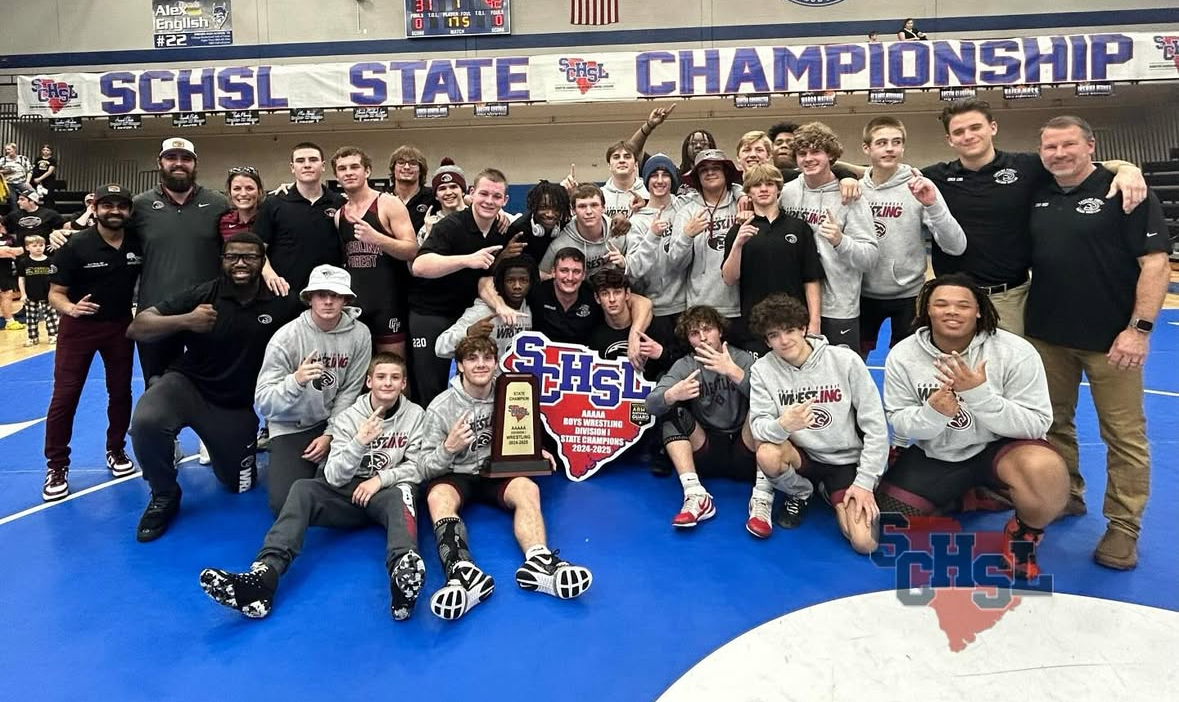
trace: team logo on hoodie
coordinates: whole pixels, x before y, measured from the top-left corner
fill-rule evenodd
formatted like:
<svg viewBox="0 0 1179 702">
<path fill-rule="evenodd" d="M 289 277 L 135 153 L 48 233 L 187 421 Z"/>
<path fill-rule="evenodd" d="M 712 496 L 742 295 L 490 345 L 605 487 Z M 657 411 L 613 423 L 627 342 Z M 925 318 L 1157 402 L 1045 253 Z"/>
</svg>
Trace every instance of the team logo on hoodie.
<svg viewBox="0 0 1179 702">
<path fill-rule="evenodd" d="M 645 398 L 655 385 L 640 374 L 626 358 L 608 360 L 581 344 L 553 343 L 541 333 L 525 330 L 515 338 L 509 352 L 500 360 L 504 371 L 534 374 L 539 380 L 539 403 L 542 422 L 549 434 L 555 438 L 569 479 L 579 481 L 587 479 L 637 441 L 654 423 L 646 409 Z"/>
<path fill-rule="evenodd" d="M 832 416 L 830 412 L 824 408 L 819 406 L 811 406 L 812 419 L 807 429 L 816 430 L 821 430 L 826 428 L 832 424 Z"/>
<path fill-rule="evenodd" d="M 332 371 L 324 370 L 321 376 L 313 380 L 312 384 L 315 389 L 322 391 L 332 387 L 336 384 L 336 379 Z"/>
<path fill-rule="evenodd" d="M 948 425 L 950 429 L 958 431 L 965 431 L 970 429 L 973 425 L 973 419 L 972 414 L 968 412 L 965 408 L 960 407 L 958 412 L 951 420 Z"/>
</svg>

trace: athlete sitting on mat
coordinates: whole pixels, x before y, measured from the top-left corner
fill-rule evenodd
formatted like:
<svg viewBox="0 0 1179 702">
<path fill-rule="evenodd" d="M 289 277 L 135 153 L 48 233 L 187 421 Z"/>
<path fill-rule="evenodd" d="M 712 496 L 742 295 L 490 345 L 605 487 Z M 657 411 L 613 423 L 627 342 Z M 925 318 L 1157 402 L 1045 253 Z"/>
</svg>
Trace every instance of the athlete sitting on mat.
<svg viewBox="0 0 1179 702">
<path fill-rule="evenodd" d="M 969 489 L 984 484 L 1011 498 L 1016 512 L 1006 526 L 1005 557 L 1016 578 L 1033 579 L 1039 574 L 1035 550 L 1045 527 L 1064 509 L 1069 493 L 1068 474 L 1062 456 L 1043 439 L 1053 417 L 1044 368 L 1036 349 L 1021 337 L 998 328 L 999 317 L 990 298 L 965 274 L 945 274 L 925 283 L 918 297 L 917 332 L 896 345 L 886 359 L 884 401 L 888 417 L 896 432 L 910 438 L 914 444 L 902 452 L 883 480 L 878 495 L 882 510 L 916 515 L 943 510 Z"/>
</svg>

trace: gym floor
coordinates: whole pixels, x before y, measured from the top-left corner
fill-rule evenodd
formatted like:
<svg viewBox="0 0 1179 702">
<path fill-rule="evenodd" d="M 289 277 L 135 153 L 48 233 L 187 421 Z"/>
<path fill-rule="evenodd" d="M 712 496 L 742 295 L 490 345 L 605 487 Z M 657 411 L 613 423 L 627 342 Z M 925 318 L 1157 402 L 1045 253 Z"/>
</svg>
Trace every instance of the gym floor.
<svg viewBox="0 0 1179 702">
<path fill-rule="evenodd" d="M 718 517 L 684 533 L 669 526 L 682 498 L 676 479 L 654 477 L 642 466 L 613 464 L 583 484 L 557 476 L 541 482 L 550 543 L 567 559 L 591 567 L 595 586 L 579 600 L 564 602 L 515 588 L 512 574 L 521 561 L 507 515 L 477 505 L 466 513 L 475 558 L 498 582 L 497 594 L 458 622 L 441 622 L 422 601 L 406 623 L 391 620 L 380 528 L 346 532 L 311 529 L 302 555 L 284 577 L 270 618 L 254 622 L 213 604 L 196 585 L 201 567 L 246 570 L 271 520 L 264 490 L 230 496 L 191 455 L 182 466 L 183 508 L 167 536 L 151 544 L 138 544 L 133 531 L 149 494 L 139 475 L 112 481 L 102 462 L 106 398 L 97 359 L 76 420 L 70 498 L 54 505 L 41 505 L 43 420 L 52 385 L 52 355 L 42 346 L 1 368 L 0 439 L 0 552 L 5 563 L 0 594 L 0 619 L 8 631 L 0 658 L 0 700 L 246 700 L 256 696 L 305 701 L 398 697 L 489 702 L 525 699 L 624 701 L 913 699 L 914 695 L 985 701 L 1014 688 L 1029 700 L 1178 699 L 1179 537 L 1179 310 L 1166 310 L 1152 342 L 1145 400 L 1154 464 L 1137 570 L 1117 573 L 1094 564 L 1090 555 L 1106 524 L 1100 513 L 1105 454 L 1088 394 L 1082 391 L 1077 417 L 1091 513 L 1054 524 L 1040 549 L 1041 566 L 1055 578 L 1052 597 L 1027 596 L 983 623 L 958 632 L 945 607 L 902 606 L 894 591 L 895 573 L 851 552 L 839 534 L 830 510 L 815 502 L 803 527 L 757 542 L 743 530 L 748 486 L 715 481 L 708 483 L 718 505 Z M 961 518 L 963 531 L 999 531 L 1008 515 L 972 513 Z M 421 529 L 428 571 L 427 594 L 443 584 L 430 529 Z M 23 332 L 3 332 L 0 346 L 23 344 Z M 181 436 L 187 454 L 196 454 L 196 438 Z M 868 360 L 880 382 L 881 352 Z"/>
</svg>

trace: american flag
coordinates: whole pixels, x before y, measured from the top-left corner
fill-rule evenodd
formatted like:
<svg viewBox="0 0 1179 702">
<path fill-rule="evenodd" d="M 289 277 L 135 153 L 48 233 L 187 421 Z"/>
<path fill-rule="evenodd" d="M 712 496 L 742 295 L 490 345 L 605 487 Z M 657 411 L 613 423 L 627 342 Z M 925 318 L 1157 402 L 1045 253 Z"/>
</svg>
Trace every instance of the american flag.
<svg viewBox="0 0 1179 702">
<path fill-rule="evenodd" d="M 619 23 L 619 0 L 570 0 L 571 13 L 570 22 L 574 25 L 602 25 Z"/>
</svg>

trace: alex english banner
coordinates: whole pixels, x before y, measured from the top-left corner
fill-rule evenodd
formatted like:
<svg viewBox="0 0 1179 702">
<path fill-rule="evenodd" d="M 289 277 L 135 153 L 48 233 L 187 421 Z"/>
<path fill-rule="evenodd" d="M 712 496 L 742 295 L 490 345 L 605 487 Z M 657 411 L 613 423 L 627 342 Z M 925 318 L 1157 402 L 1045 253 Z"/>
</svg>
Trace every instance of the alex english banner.
<svg viewBox="0 0 1179 702">
<path fill-rule="evenodd" d="M 159 69 L 34 75 L 19 77 L 19 115 L 61 117 L 314 108 L 341 108 L 485 103 L 611 101 L 717 95 L 936 88 L 962 86 L 995 87 L 1059 83 L 1171 80 L 1179 79 L 1179 35 L 1110 33 L 1011 39 L 781 46 L 482 58 L 447 58 L 297 65 L 268 65 Z"/>
</svg>

